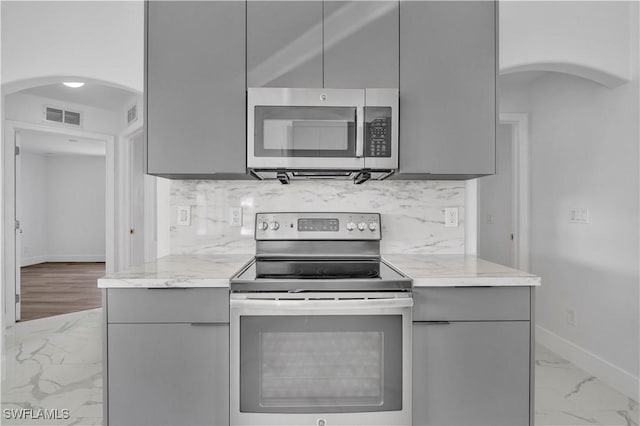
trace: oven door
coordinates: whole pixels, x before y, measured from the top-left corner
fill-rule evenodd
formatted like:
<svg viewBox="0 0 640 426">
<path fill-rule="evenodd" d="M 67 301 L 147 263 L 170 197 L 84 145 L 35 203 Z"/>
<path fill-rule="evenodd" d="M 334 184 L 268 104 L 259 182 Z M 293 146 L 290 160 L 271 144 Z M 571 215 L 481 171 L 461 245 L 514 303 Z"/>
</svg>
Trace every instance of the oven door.
<svg viewBox="0 0 640 426">
<path fill-rule="evenodd" d="M 411 297 L 409 293 L 315 294 L 231 294 L 231 376 L 230 415 L 231 425 L 411 425 Z"/>
<path fill-rule="evenodd" d="M 364 168 L 364 90 L 336 89 L 266 88 L 249 88 L 248 93 L 247 130 L 247 166 L 251 169 L 344 170 L 359 170 Z"/>
</svg>

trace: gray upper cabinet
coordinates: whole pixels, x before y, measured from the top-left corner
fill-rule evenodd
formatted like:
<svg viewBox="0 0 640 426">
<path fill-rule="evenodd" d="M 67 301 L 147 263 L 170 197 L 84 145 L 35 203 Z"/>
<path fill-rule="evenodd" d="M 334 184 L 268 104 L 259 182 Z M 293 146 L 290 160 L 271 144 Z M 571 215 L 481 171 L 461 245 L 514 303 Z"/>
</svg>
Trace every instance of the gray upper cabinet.
<svg viewBox="0 0 640 426">
<path fill-rule="evenodd" d="M 173 178 L 228 178 L 246 175 L 245 76 L 245 2 L 230 1 L 196 2 L 148 1 L 146 5 L 145 74 L 145 101 L 146 173 Z"/>
<path fill-rule="evenodd" d="M 323 47 L 322 32 L 322 1 L 248 1 L 247 6 L 247 87 L 322 87 L 322 51 Z"/>
<path fill-rule="evenodd" d="M 325 1 L 324 6 L 324 86 L 330 88 L 397 88 L 399 84 L 399 1 Z"/>
<path fill-rule="evenodd" d="M 496 79 L 496 17 L 497 7 L 494 1 L 447 2 L 400 1 L 400 151 L 399 178 L 469 178 L 495 173 Z"/>
</svg>

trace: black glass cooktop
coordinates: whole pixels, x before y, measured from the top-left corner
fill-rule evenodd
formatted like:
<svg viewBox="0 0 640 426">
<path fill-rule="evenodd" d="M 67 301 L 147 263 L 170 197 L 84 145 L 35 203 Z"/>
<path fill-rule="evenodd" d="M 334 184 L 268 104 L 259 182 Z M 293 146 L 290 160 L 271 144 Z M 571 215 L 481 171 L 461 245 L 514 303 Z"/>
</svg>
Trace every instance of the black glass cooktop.
<svg viewBox="0 0 640 426">
<path fill-rule="evenodd" d="M 369 290 L 394 290 L 411 288 L 411 280 L 382 260 L 266 260 L 256 259 L 249 264 L 231 279 L 231 291 L 317 291 L 330 290 L 334 291 Z"/>
</svg>

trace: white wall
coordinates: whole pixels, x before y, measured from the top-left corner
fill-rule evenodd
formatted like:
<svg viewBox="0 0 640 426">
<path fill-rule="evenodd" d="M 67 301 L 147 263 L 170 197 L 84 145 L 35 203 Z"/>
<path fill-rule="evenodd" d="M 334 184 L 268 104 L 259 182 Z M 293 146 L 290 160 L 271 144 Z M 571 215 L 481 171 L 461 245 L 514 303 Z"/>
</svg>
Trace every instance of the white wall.
<svg viewBox="0 0 640 426">
<path fill-rule="evenodd" d="M 20 207 L 22 232 L 21 266 L 25 266 L 48 261 L 105 261 L 105 158 L 79 155 L 44 156 L 23 150 L 20 158 L 21 164 L 21 180 L 17 201 Z"/>
<path fill-rule="evenodd" d="M 81 105 L 25 94 L 15 93 L 5 97 L 5 119 L 39 124 L 66 129 L 80 130 L 113 135 L 118 134 L 121 129 L 124 128 L 123 119 L 123 112 L 119 111 L 112 111 Z M 44 105 L 64 108 L 82 113 L 82 126 L 78 127 L 44 121 L 43 114 Z"/>
<path fill-rule="evenodd" d="M 530 70 L 550 70 L 570 73 L 593 79 L 603 84 L 613 87 L 631 80 L 632 59 L 630 54 L 632 48 L 634 9 L 634 1 L 503 1 L 500 4 L 500 72 L 508 72 Z"/>
<path fill-rule="evenodd" d="M 117 86 L 143 92 L 143 59 L 144 3 L 140 0 L 121 1 L 7 1 L 1 2 L 2 14 L 2 84 L 9 84 L 22 80 L 51 76 L 77 76 L 110 82 Z"/>
<path fill-rule="evenodd" d="M 638 80 L 612 90 L 583 79 L 559 74 L 550 74 L 531 84 L 531 164 L 532 168 L 531 257 L 531 271 L 542 276 L 543 285 L 537 292 L 537 323 L 546 330 L 573 343 L 623 370 L 636 379 L 635 388 L 637 393 L 638 362 L 640 358 L 639 293 L 639 211 Z M 569 208 L 589 208 L 589 224 L 569 223 Z M 576 310 L 577 326 L 570 326 L 566 321 L 568 307 Z"/>
<path fill-rule="evenodd" d="M 47 160 L 47 221 L 48 261 L 105 261 L 105 157 L 61 156 L 50 156 Z"/>
<path fill-rule="evenodd" d="M 47 206 L 46 202 L 47 192 L 47 158 L 42 155 L 22 150 L 20 158 L 20 187 L 17 199 L 17 207 L 20 214 L 21 227 L 23 231 L 21 235 L 21 266 L 25 266 L 40 263 L 46 261 L 48 253 L 47 238 Z"/>
</svg>

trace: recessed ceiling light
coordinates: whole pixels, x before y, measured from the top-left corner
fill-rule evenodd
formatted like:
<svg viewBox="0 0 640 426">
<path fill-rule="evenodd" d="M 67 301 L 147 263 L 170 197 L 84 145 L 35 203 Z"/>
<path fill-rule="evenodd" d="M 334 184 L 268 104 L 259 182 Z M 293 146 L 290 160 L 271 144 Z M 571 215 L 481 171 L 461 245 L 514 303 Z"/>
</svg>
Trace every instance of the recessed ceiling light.
<svg viewBox="0 0 640 426">
<path fill-rule="evenodd" d="M 63 82 L 64 85 L 68 87 L 75 88 L 79 88 L 83 86 L 84 86 L 85 83 L 83 82 Z"/>
</svg>

